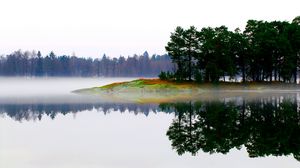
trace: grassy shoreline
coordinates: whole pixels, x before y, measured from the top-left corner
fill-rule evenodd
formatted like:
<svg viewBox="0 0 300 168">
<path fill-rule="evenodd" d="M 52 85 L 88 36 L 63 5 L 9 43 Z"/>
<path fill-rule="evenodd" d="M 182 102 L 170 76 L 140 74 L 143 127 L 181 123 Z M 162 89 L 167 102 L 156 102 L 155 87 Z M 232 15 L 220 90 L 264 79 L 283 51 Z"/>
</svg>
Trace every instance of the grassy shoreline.
<svg viewBox="0 0 300 168">
<path fill-rule="evenodd" d="M 164 81 L 157 79 L 138 79 L 133 81 L 125 82 L 120 82 L 98 87 L 77 90 L 72 92 L 79 94 L 84 94 L 101 96 L 103 98 L 112 101 L 122 101 L 142 103 L 158 103 L 165 102 L 184 101 L 198 99 L 208 99 L 216 97 L 227 97 L 238 96 L 247 94 L 247 96 L 256 95 L 262 95 L 266 93 L 277 93 L 300 92 L 300 85 L 296 84 L 285 84 L 276 82 L 270 83 L 266 82 L 262 83 L 239 83 L 221 82 L 217 84 L 207 83 L 203 83 L 199 84 L 194 82 L 186 82 Z"/>
<path fill-rule="evenodd" d="M 127 92 L 150 91 L 176 91 L 178 92 L 191 90 L 190 91 L 200 90 L 203 91 L 227 91 L 225 90 L 232 91 L 264 91 L 262 90 L 282 91 L 286 90 L 287 91 L 300 91 L 300 85 L 292 83 L 268 82 L 249 82 L 245 83 L 235 82 L 230 82 L 208 83 L 198 83 L 191 81 L 192 82 L 187 81 L 181 82 L 172 81 L 168 81 L 157 79 L 138 79 L 133 81 L 123 82 L 119 82 L 106 85 L 98 87 L 77 90 L 77 92 L 83 91 L 94 90 L 110 92 Z"/>
</svg>

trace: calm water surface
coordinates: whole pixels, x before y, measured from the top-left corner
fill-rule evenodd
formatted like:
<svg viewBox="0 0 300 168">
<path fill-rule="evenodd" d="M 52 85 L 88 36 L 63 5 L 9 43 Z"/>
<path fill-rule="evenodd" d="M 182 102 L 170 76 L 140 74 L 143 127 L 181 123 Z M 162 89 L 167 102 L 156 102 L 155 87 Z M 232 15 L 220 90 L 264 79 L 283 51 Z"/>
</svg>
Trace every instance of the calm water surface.
<svg viewBox="0 0 300 168">
<path fill-rule="evenodd" d="M 183 102 L 156 104 L 142 104 L 110 102 L 96 98 L 75 95 L 69 92 L 76 89 L 102 85 L 118 81 L 133 80 L 129 78 L 0 78 L 0 168 L 38 168 L 42 167 L 61 168 L 91 168 L 95 167 L 114 168 L 138 168 L 142 167 L 157 168 L 173 167 L 184 168 L 202 167 L 231 168 L 250 167 L 263 168 L 267 167 L 278 168 L 286 167 L 295 168 L 300 167 L 300 126 L 299 93 L 276 94 L 259 96 L 254 98 L 250 96 L 231 97 L 207 101 L 196 100 L 192 102 Z"/>
</svg>

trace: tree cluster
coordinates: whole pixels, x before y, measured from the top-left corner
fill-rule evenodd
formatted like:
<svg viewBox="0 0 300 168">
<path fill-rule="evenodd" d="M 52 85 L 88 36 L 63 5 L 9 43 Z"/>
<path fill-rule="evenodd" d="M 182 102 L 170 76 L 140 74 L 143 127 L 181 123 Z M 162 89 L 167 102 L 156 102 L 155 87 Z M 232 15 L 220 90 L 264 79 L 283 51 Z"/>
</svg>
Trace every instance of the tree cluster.
<svg viewBox="0 0 300 168">
<path fill-rule="evenodd" d="M 139 55 L 130 56 L 126 58 L 122 56 L 118 58 L 110 58 L 105 55 L 100 58 L 93 59 L 91 58 L 84 58 L 80 57 L 63 55 L 64 56 L 57 56 L 52 52 L 46 56 L 42 56 L 41 52 L 29 51 L 22 52 L 21 49 L 5 56 L 0 56 L 0 76 L 85 76 L 94 76 L 117 77 L 150 77 L 157 76 L 162 71 L 173 71 L 174 65 L 171 61 L 168 55 L 154 55 L 150 57 L 146 51 L 143 55 Z"/>
<path fill-rule="evenodd" d="M 225 77 L 238 80 L 239 77 L 243 82 L 248 81 L 268 81 L 297 82 L 297 76 L 300 65 L 300 16 L 295 18 L 292 22 L 282 21 L 267 21 L 249 20 L 243 32 L 238 29 L 231 31 L 225 26 L 215 28 L 209 27 L 202 28 L 200 32 L 193 26 L 185 30 L 181 27 L 177 27 L 174 32 L 171 33 L 170 40 L 165 48 L 172 60 L 177 66 L 177 70 L 173 77 L 178 80 L 196 80 L 208 82 L 217 82 L 221 80 L 225 81 Z"/>
</svg>

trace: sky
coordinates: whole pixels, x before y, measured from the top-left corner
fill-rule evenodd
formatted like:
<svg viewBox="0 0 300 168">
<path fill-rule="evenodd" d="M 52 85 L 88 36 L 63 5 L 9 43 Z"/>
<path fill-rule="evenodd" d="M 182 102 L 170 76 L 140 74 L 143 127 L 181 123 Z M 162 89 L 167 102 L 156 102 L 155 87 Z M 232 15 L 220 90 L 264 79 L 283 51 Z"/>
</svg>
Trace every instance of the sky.
<svg viewBox="0 0 300 168">
<path fill-rule="evenodd" d="M 111 57 L 126 56 L 136 54 L 141 54 L 147 50 L 150 55 L 155 54 L 165 54 L 165 46 L 169 40 L 170 34 L 178 25 L 187 28 L 192 25 L 196 26 L 199 30 L 203 27 L 211 26 L 213 27 L 225 25 L 232 30 L 238 27 L 243 30 L 248 19 L 253 19 L 270 21 L 275 20 L 290 21 L 295 17 L 300 15 L 300 0 L 0 0 L 0 54 L 8 54 L 16 50 L 20 49 L 24 51 L 40 50 L 44 56 L 53 50 L 56 55 L 70 55 L 74 54 L 81 57 L 101 57 L 104 53 Z"/>
</svg>

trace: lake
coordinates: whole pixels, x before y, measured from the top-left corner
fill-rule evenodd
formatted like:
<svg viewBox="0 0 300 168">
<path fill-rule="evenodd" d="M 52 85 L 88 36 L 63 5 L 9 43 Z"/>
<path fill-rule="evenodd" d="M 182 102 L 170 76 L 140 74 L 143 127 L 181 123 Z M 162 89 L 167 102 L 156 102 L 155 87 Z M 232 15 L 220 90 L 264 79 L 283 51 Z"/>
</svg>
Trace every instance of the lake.
<svg viewBox="0 0 300 168">
<path fill-rule="evenodd" d="M 240 96 L 216 98 L 215 100 L 196 100 L 188 102 L 178 102 L 155 104 L 148 104 L 107 102 L 99 97 L 75 95 L 71 91 L 78 89 L 104 85 L 114 82 L 129 81 L 135 78 L 0 78 L 0 168 L 7 168 L 70 168 L 91 168 L 95 167 L 116 168 L 164 168 L 168 167 L 177 168 L 194 168 L 198 167 L 227 168 L 263 168 L 267 167 L 278 168 L 286 167 L 291 168 L 298 168 L 300 164 L 300 94 L 296 92 L 254 95 L 248 92 Z"/>
</svg>

